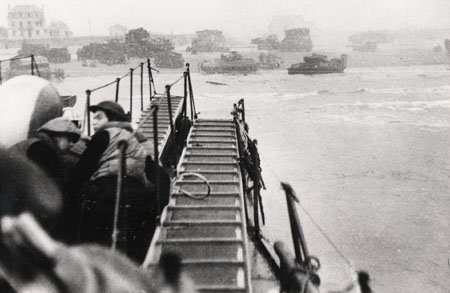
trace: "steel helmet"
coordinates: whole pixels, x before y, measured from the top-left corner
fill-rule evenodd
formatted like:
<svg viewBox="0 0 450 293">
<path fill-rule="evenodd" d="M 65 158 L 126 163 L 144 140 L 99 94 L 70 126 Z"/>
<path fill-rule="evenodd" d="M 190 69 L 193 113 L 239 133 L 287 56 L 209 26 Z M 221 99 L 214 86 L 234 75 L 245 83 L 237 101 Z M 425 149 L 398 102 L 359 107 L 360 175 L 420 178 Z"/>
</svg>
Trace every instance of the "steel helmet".
<svg viewBox="0 0 450 293">
<path fill-rule="evenodd" d="M 107 114 L 109 114 L 108 118 L 113 121 L 128 121 L 128 117 L 125 113 L 124 109 L 117 103 L 110 101 L 103 101 L 96 105 L 88 107 L 90 111 L 95 112 L 99 110 L 103 111 Z"/>
<path fill-rule="evenodd" d="M 45 132 L 50 133 L 63 134 L 68 135 L 71 139 L 74 142 L 79 140 L 81 133 L 81 131 L 77 128 L 73 122 L 68 119 L 64 117 L 59 117 L 49 121 L 42 126 L 37 130 L 40 132 Z"/>
<path fill-rule="evenodd" d="M 38 128 L 50 120 L 62 116 L 62 105 L 59 93 L 53 85 L 48 81 L 35 76 L 17 76 L 6 81 L 0 88 L 0 146 L 7 148 L 17 143 L 35 135 Z"/>
</svg>

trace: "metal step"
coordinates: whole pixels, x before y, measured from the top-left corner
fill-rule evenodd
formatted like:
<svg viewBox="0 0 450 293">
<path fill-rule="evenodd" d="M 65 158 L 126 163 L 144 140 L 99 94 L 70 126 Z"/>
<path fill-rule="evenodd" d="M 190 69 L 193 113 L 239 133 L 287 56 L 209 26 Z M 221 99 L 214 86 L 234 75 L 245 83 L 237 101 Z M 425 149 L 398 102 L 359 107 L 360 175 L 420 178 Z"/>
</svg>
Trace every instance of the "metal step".
<svg viewBox="0 0 450 293">
<path fill-rule="evenodd" d="M 182 192 L 189 192 L 194 197 L 204 196 L 207 191 L 207 184 L 200 178 L 194 175 L 185 175 L 177 181 L 172 191 L 169 203 L 163 215 L 160 228 L 156 233 L 157 237 L 152 242 L 147 264 L 155 263 L 159 260 L 158 255 L 165 252 L 172 252 L 178 254 L 182 259 L 182 267 L 194 281 L 200 292 L 251 292 L 250 275 L 250 264 L 248 259 L 247 232 L 244 213 L 242 184 L 238 158 L 237 142 L 235 126 L 233 120 L 196 120 L 193 125 L 188 136 L 187 143 L 180 160 L 177 170 L 179 175 L 188 172 L 198 173 L 207 179 L 211 190 L 209 196 L 203 199 L 193 198 Z"/>
</svg>

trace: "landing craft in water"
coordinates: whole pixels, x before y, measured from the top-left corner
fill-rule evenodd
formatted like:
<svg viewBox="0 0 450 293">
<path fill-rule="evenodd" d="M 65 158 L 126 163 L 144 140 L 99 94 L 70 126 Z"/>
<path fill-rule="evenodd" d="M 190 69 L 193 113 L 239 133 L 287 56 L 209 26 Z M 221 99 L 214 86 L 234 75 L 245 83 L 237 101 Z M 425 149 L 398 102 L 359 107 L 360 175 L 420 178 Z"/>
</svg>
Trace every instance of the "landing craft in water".
<svg viewBox="0 0 450 293">
<path fill-rule="evenodd" d="M 233 51 L 228 54 L 222 54 L 220 59 L 216 59 L 213 61 L 204 61 L 199 64 L 200 71 L 210 74 L 218 73 L 223 74 L 227 73 L 232 74 L 245 74 L 249 73 L 256 72 L 260 64 L 254 60 L 250 58 L 243 58 L 243 56 L 235 51 Z"/>
<path fill-rule="evenodd" d="M 342 54 L 340 58 L 335 58 L 328 60 L 326 55 L 314 54 L 310 56 L 304 56 L 304 62 L 300 63 L 292 64 L 288 69 L 288 74 L 313 74 L 336 73 L 342 73 L 345 69 L 347 65 L 347 54 Z"/>
<path fill-rule="evenodd" d="M 282 184 L 286 197 L 295 256 L 290 253 L 288 247 L 280 241 L 272 245 L 264 235 L 261 227 L 265 222 L 260 190 L 265 187 L 261 172 L 260 157 L 256 140 L 251 139 L 248 125 L 245 120 L 245 108 L 243 99 L 235 104 L 229 119 L 199 119 L 196 112 L 189 65 L 178 81 L 166 86 L 166 94 L 152 94 L 152 83 L 149 83 L 150 103 L 148 110 L 142 111 L 138 128 L 147 139 L 146 150 L 156 161 L 154 181 L 157 201 L 155 210 L 163 212 L 141 269 L 148 269 L 151 284 L 156 280 L 151 276 L 161 263 L 165 255 L 176 254 L 178 262 L 170 262 L 172 272 L 165 277 L 167 282 L 178 288 L 176 292 L 189 292 L 178 279 L 179 270 L 188 274 L 198 292 L 267 292 L 270 288 L 282 292 L 302 292 L 317 293 L 320 282 L 318 271 L 320 267 L 320 261 L 309 253 L 295 203 L 298 199 L 293 189 L 287 184 Z M 56 246 L 47 238 L 37 238 L 25 221 L 23 229 L 10 229 L 9 233 L 19 234 L 8 242 L 4 236 L 5 231 L 1 230 L 0 245 L 10 248 L 0 255 L 0 269 L 8 273 L 5 278 L 21 288 L 42 288 L 67 284 L 56 264 L 64 260 L 74 264 L 75 275 L 88 257 L 62 258 L 57 254 L 47 253 Z M 135 276 L 130 276 L 130 270 L 134 275 L 142 272 L 108 266 L 103 259 L 98 257 L 89 260 L 92 266 L 100 267 L 90 279 L 90 270 L 83 270 L 83 274 L 71 281 L 71 285 L 81 288 L 88 282 L 105 282 L 108 288 L 113 288 L 117 279 L 126 281 L 123 289 L 111 292 L 135 292 Z M 52 277 L 43 285 L 40 278 L 29 278 L 27 274 L 16 274 L 10 269 L 12 257 L 23 259 L 23 254 L 30 255 L 34 253 L 26 272 L 39 273 L 42 268 L 37 262 L 43 260 L 51 265 L 45 267 L 45 274 Z M 167 200 L 162 200 L 162 167 L 176 168 Z M 170 95 L 171 87 L 184 78 L 184 96 Z M 105 87 L 124 84 L 114 82 L 87 91 L 86 111 L 90 108 L 90 93 Z M 114 245 L 121 227 L 127 227 L 126 222 L 114 228 L 111 239 Z M 119 214 L 121 188 L 117 188 L 117 202 L 115 214 Z M 127 149 L 118 147 L 117 152 L 123 158 Z M 126 175 L 119 172 L 118 187 Z M 22 240 L 20 250 L 15 249 L 15 241 Z M 153 81 L 152 68 L 148 66 L 149 79 Z M 86 128 L 90 134 L 90 121 L 87 115 Z M 367 275 L 357 274 L 360 279 L 368 279 Z M 65 292 L 89 292 L 79 289 Z M 144 95 L 141 90 L 141 110 Z M 115 259 L 114 253 L 110 253 L 108 257 Z M 370 288 L 360 292 L 371 292 Z"/>
</svg>

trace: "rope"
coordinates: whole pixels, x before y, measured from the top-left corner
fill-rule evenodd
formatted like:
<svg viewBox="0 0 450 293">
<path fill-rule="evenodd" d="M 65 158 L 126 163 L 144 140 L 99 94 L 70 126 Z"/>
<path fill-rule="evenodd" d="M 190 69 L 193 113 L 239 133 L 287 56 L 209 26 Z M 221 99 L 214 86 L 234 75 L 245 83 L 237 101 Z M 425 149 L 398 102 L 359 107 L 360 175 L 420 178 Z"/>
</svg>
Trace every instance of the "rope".
<svg viewBox="0 0 450 293">
<path fill-rule="evenodd" d="M 181 76 L 181 77 L 176 80 L 176 81 L 171 84 L 168 85 L 171 87 L 177 83 L 184 78 L 184 75 Z"/>
<path fill-rule="evenodd" d="M 116 83 L 129 75 L 130 75 L 130 71 L 128 72 L 119 78 L 117 78 L 113 81 L 102 86 L 100 86 L 91 90 L 90 89 L 91 93 L 98 90 L 102 89 Z M 139 65 L 133 68 L 130 68 L 134 70 L 133 71 L 138 68 L 140 68 L 141 65 L 139 63 Z"/>
<path fill-rule="evenodd" d="M 189 197 L 193 199 L 200 200 L 202 200 L 210 196 L 211 191 L 211 187 L 209 182 L 205 177 L 198 173 L 190 172 L 187 173 L 184 173 L 180 174 L 172 180 L 171 185 L 173 190 L 180 192 Z M 207 186 L 208 190 L 206 194 L 202 196 L 195 196 L 191 193 L 181 189 L 182 188 L 175 187 L 176 183 L 180 180 L 184 178 L 184 176 L 195 176 L 201 179 Z"/>
<path fill-rule="evenodd" d="M 98 90 L 102 89 L 116 83 L 118 81 L 116 80 L 115 80 L 111 82 L 102 86 L 98 87 L 89 91 L 91 91 L 91 93 Z"/>
<path fill-rule="evenodd" d="M 0 62 L 4 62 L 17 60 L 29 58 L 32 56 L 30 55 L 26 56 L 12 57 L 14 58 L 0 60 Z"/>
<path fill-rule="evenodd" d="M 302 202 L 298 202 L 298 204 L 313 224 L 324 237 L 327 241 L 350 268 L 353 272 L 357 272 L 354 268 L 353 264 L 347 258 L 340 250 L 337 246 L 331 239 L 325 231 L 317 222 L 314 218 L 306 209 L 301 203 Z M 260 156 L 265 162 L 269 168 L 269 169 L 276 179 L 280 182 L 281 182 L 280 178 L 277 175 L 270 166 L 270 165 L 265 158 L 261 155 Z"/>
</svg>

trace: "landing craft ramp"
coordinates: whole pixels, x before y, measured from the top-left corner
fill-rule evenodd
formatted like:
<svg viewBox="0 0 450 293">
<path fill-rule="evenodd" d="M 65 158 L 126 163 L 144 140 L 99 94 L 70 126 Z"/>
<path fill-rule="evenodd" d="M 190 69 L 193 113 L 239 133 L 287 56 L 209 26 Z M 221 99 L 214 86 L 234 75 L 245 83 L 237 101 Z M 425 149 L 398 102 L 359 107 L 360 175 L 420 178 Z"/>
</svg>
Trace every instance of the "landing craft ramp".
<svg viewBox="0 0 450 293">
<path fill-rule="evenodd" d="M 238 160 L 238 143 L 235 123 L 231 120 L 196 120 L 190 132 L 177 169 L 179 178 L 171 195 L 170 201 L 161 218 L 161 226 L 157 228 L 144 266 L 148 267 L 158 263 L 161 252 L 173 252 L 181 256 L 184 269 L 195 282 L 200 292 L 251 292 L 250 275 L 250 267 L 248 257 L 248 249 L 241 176 Z M 190 173 L 196 173 L 206 178 L 211 188 L 209 196 L 203 199 L 195 199 L 207 195 L 207 184 L 197 176 Z"/>
<path fill-rule="evenodd" d="M 147 109 L 142 112 L 139 122 L 140 124 L 144 118 L 145 119 L 147 115 L 151 110 L 152 106 L 157 105 L 158 107 L 157 119 L 158 137 L 158 142 L 159 148 L 158 147 L 159 160 L 163 156 L 167 150 L 169 140 L 172 138 L 171 134 L 175 126 L 176 117 L 182 112 L 183 98 L 178 96 L 171 96 L 171 105 L 173 128 L 170 124 L 170 120 L 168 100 L 166 96 L 162 96 L 160 97 L 155 97 L 151 102 Z M 153 142 L 154 138 L 153 117 L 148 117 L 143 123 L 140 130 L 148 140 L 146 144 L 144 144 L 147 154 L 151 154 L 153 158 L 154 150 L 154 146 Z"/>
</svg>

